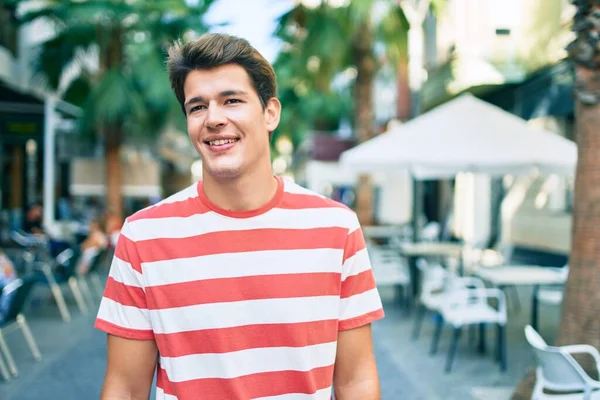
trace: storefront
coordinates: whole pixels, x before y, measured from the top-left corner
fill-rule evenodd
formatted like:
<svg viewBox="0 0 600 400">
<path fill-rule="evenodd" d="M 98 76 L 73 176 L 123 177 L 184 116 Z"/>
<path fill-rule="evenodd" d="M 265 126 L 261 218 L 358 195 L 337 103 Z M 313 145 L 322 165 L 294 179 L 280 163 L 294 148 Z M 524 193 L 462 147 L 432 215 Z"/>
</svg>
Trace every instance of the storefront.
<svg viewBox="0 0 600 400">
<path fill-rule="evenodd" d="M 43 166 L 44 106 L 43 102 L 36 98 L 19 92 L 0 82 L 0 210 L 2 210 L 2 225 L 8 224 L 13 228 L 20 224 L 23 213 L 28 204 L 42 201 L 43 179 Z"/>
</svg>

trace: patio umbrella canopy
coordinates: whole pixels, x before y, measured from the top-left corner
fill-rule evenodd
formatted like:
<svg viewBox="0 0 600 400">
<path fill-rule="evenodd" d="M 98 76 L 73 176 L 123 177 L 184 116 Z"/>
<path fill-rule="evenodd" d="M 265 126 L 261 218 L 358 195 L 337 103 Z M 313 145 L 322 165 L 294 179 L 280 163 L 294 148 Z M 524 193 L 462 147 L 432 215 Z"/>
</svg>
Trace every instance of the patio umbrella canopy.
<svg viewBox="0 0 600 400">
<path fill-rule="evenodd" d="M 556 173 L 565 176 L 574 176 L 577 157 L 577 148 L 574 142 L 551 132 L 533 128 L 524 120 L 497 107 L 468 94 L 464 94 L 454 100 L 444 104 L 402 125 L 392 129 L 364 143 L 342 153 L 340 163 L 360 172 L 407 169 L 414 178 L 421 180 L 450 178 L 461 172 L 483 173 L 498 177 L 508 174 L 527 175 L 535 168 L 546 174 Z"/>
</svg>

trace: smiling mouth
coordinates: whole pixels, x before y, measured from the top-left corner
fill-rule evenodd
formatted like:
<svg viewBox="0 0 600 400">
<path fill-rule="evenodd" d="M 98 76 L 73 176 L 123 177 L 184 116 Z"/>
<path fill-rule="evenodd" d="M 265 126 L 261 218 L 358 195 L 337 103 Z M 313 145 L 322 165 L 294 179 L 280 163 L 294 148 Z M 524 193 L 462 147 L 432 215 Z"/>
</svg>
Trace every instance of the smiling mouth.
<svg viewBox="0 0 600 400">
<path fill-rule="evenodd" d="M 204 143 L 210 146 L 221 146 L 232 143 L 238 142 L 241 139 L 237 138 L 235 139 L 222 139 L 209 141 L 205 141 Z"/>
</svg>

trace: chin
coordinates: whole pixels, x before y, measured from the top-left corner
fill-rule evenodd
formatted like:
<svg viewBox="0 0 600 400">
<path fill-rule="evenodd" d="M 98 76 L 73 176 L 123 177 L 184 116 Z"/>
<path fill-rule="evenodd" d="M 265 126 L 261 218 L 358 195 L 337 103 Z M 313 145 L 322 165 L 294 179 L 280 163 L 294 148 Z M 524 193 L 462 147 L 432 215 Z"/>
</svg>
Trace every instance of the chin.
<svg viewBox="0 0 600 400">
<path fill-rule="evenodd" d="M 222 167 L 208 167 L 206 172 L 216 179 L 231 179 L 239 177 L 241 174 L 241 168 L 237 166 L 224 166 Z"/>
</svg>

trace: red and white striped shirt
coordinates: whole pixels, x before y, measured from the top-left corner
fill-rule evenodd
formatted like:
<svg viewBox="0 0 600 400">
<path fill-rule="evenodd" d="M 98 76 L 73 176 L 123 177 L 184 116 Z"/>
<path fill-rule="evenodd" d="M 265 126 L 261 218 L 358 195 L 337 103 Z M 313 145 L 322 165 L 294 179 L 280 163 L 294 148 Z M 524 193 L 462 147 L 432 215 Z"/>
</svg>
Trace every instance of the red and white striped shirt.
<svg viewBox="0 0 600 400">
<path fill-rule="evenodd" d="M 355 213 L 343 205 L 280 178 L 277 194 L 267 205 L 255 211 L 233 212 L 221 209 L 206 199 L 200 182 L 167 199 L 128 218 L 122 230 L 95 325 L 100 330 L 126 338 L 156 341 L 160 356 L 157 381 L 157 400 L 247 400 L 313 400 L 330 399 L 338 332 L 365 325 L 384 316 L 380 298 L 374 280 L 363 236 Z"/>
</svg>

